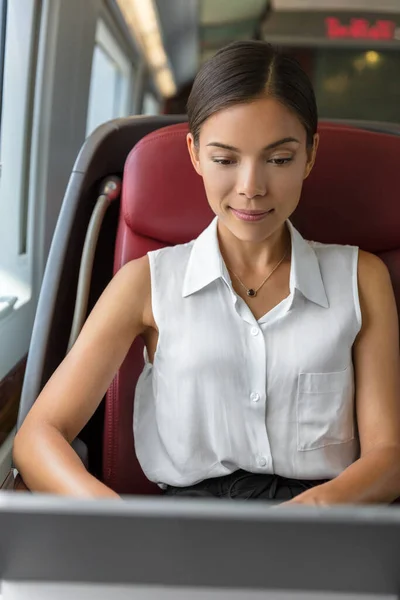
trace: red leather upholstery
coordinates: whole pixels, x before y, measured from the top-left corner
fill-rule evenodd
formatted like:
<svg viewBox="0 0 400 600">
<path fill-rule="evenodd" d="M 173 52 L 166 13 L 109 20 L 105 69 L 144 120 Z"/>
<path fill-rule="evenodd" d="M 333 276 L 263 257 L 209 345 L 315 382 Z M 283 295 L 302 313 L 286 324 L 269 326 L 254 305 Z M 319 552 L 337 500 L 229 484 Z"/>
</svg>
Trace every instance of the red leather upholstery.
<svg viewBox="0 0 400 600">
<path fill-rule="evenodd" d="M 127 159 L 124 172 L 120 216 L 116 245 L 114 267 L 114 273 L 128 261 L 142 256 L 150 250 L 189 241 L 197 236 L 210 222 L 213 216 L 207 202 L 201 178 L 195 172 L 191 164 L 185 141 L 187 123 L 163 128 L 143 138 L 133 149 Z M 103 478 L 106 484 L 121 493 L 157 493 L 160 489 L 145 478 L 136 459 L 133 438 L 133 400 L 136 383 L 143 366 L 143 342 L 136 340 L 107 394 L 106 406 L 103 460 Z"/>
<path fill-rule="evenodd" d="M 366 250 L 379 254 L 389 266 L 398 303 L 400 299 L 400 207 L 399 203 L 400 151 L 400 136 L 377 133 L 330 124 L 320 124 L 321 141 L 315 168 L 305 184 L 301 202 L 292 220 L 304 237 L 318 241 L 357 245 Z M 136 145 L 127 159 L 123 180 L 122 202 L 115 253 L 114 272 L 129 260 L 145 255 L 147 251 L 164 246 L 186 242 L 196 237 L 209 223 L 213 216 L 208 206 L 201 179 L 195 172 L 190 162 L 185 141 L 187 125 L 181 124 L 164 128 L 149 134 Z M 107 394 L 104 443 L 104 482 L 120 493 L 157 493 L 158 488 L 144 477 L 135 455 L 132 429 L 134 392 L 137 379 L 143 367 L 143 344 L 136 340 Z"/>
</svg>

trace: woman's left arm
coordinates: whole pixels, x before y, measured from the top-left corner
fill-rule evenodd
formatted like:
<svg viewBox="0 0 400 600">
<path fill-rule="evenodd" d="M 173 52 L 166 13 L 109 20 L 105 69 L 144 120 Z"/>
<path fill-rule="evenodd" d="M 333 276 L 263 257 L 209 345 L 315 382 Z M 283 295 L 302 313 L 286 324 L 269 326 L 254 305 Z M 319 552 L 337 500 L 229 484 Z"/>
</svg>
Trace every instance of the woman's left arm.
<svg viewBox="0 0 400 600">
<path fill-rule="evenodd" d="M 356 410 L 361 449 L 360 458 L 333 480 L 302 493 L 288 503 L 320 504 L 325 505 L 343 503 L 390 503 L 400 496 L 400 379 L 398 319 L 395 300 L 388 270 L 382 261 L 374 255 L 360 251 L 359 255 L 358 272 L 359 293 L 362 317 L 362 327 L 355 342 L 353 356 L 355 372 Z"/>
</svg>

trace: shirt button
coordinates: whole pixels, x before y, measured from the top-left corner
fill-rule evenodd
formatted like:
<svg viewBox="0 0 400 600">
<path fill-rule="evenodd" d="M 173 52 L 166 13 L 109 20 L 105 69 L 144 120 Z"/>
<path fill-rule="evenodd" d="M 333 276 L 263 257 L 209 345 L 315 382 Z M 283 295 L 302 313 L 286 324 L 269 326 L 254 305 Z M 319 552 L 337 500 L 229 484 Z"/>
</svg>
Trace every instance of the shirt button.
<svg viewBox="0 0 400 600">
<path fill-rule="evenodd" d="M 256 327 L 252 327 L 251 332 L 251 333 L 253 336 L 257 336 L 259 333 L 259 329 Z"/>
<path fill-rule="evenodd" d="M 258 461 L 258 465 L 261 467 L 265 467 L 267 463 L 267 459 L 264 457 L 259 457 Z"/>
<path fill-rule="evenodd" d="M 258 402 L 260 399 L 260 395 L 258 393 L 254 392 L 253 391 L 250 395 L 250 399 L 254 402 Z"/>
</svg>

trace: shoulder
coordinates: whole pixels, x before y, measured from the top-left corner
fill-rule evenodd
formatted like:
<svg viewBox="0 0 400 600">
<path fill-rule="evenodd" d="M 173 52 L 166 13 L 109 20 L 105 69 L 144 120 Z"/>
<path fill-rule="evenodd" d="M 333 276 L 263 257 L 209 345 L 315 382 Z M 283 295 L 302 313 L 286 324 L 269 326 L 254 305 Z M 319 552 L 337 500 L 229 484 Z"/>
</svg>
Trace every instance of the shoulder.
<svg viewBox="0 0 400 600">
<path fill-rule="evenodd" d="M 140 316 L 140 322 L 146 327 L 153 326 L 153 322 L 151 306 L 151 279 L 149 257 L 146 255 L 140 258 L 132 260 L 125 264 L 116 274 L 111 284 L 115 287 L 114 301 L 118 302 L 119 307 L 124 307 L 129 309 L 124 311 L 127 319 L 131 318 L 135 320 Z"/>
<path fill-rule="evenodd" d="M 382 279 L 390 281 L 390 277 L 388 269 L 384 262 L 380 258 L 374 254 L 361 250 L 359 250 L 358 267 L 358 273 L 360 278 L 364 279 L 368 279 L 372 277 L 375 280 Z"/>
<path fill-rule="evenodd" d="M 149 261 L 147 255 L 138 259 L 132 260 L 122 266 L 114 276 L 109 285 L 106 291 L 111 301 L 115 302 L 120 306 L 130 306 L 137 309 L 144 306 L 151 292 L 151 285 Z"/>
<path fill-rule="evenodd" d="M 123 287 L 126 285 L 138 284 L 142 284 L 146 282 L 146 280 L 150 281 L 149 272 L 150 274 L 148 255 L 130 261 L 121 267 L 114 276 L 113 280 L 114 284 Z"/>
<path fill-rule="evenodd" d="M 356 246 L 332 244 L 325 244 L 314 242 L 309 242 L 320 259 L 324 257 L 329 265 L 333 264 L 337 267 L 342 263 L 342 268 L 350 260 L 357 275 L 360 300 L 367 298 L 382 298 L 383 295 L 393 294 L 393 292 L 390 275 L 386 265 L 378 256 L 360 249 Z"/>
<path fill-rule="evenodd" d="M 356 246 L 340 244 L 330 244 L 313 241 L 307 241 L 308 245 L 318 254 L 336 255 L 339 254 L 353 254 L 358 251 L 358 247 Z"/>
<path fill-rule="evenodd" d="M 383 261 L 378 257 L 371 253 L 360 250 L 358 264 L 358 283 L 360 303 L 363 316 L 364 325 L 372 320 L 378 320 L 384 316 L 390 316 L 394 324 L 397 318 L 397 312 L 395 299 L 390 275 L 388 269 Z"/>
<path fill-rule="evenodd" d="M 359 251 L 358 247 L 350 245 L 332 244 L 328 244 L 312 241 L 308 242 L 309 247 L 313 250 L 319 262 L 321 269 L 328 274 L 333 272 L 336 276 L 339 273 L 348 273 L 355 274 L 357 270 L 358 253 Z"/>
<path fill-rule="evenodd" d="M 184 255 L 190 254 L 194 241 L 190 242 L 171 246 L 166 246 L 162 248 L 148 252 L 148 256 L 152 259 L 160 260 L 167 259 L 177 259 L 181 256 L 186 256 Z"/>
<path fill-rule="evenodd" d="M 174 246 L 168 246 L 148 253 L 148 257 L 151 271 L 156 271 L 160 273 L 167 271 L 170 269 L 177 270 L 185 268 L 189 259 L 193 246 L 194 241 L 183 244 L 179 244 Z"/>
<path fill-rule="evenodd" d="M 136 290 L 139 285 L 138 290 L 145 290 L 150 289 L 151 283 L 151 268 L 154 264 L 158 265 L 163 264 L 170 266 L 178 266 L 185 263 L 185 259 L 189 257 L 192 248 L 193 242 L 167 247 L 152 251 L 150 251 L 142 257 L 130 261 L 120 268 L 112 280 L 115 288 L 116 286 L 123 287 L 128 286 L 132 290 L 132 285 Z"/>
<path fill-rule="evenodd" d="M 377 255 L 361 250 L 357 246 L 336 244 L 328 244 L 312 241 L 308 241 L 308 243 L 318 255 L 322 255 L 336 257 L 341 256 L 353 256 L 357 261 L 357 269 L 359 281 L 367 283 L 371 281 L 377 282 L 382 281 L 390 282 L 390 274 L 384 262 Z"/>
<path fill-rule="evenodd" d="M 390 275 L 387 267 L 383 261 L 377 256 L 371 253 L 359 249 L 358 262 L 358 279 L 360 291 L 371 294 L 378 295 L 389 291 L 392 292 L 392 287 Z"/>
</svg>

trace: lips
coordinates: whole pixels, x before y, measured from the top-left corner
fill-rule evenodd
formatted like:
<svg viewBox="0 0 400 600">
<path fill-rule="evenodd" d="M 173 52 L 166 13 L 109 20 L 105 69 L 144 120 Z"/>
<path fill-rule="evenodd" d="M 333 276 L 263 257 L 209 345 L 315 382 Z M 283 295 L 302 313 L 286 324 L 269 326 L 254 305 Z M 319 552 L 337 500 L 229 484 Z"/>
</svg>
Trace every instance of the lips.
<svg viewBox="0 0 400 600">
<path fill-rule="evenodd" d="M 236 209 L 232 209 L 243 214 L 250 215 L 256 215 L 265 214 L 269 211 L 261 210 L 254 210 Z"/>
<path fill-rule="evenodd" d="M 235 216 L 241 220 L 248 221 L 260 221 L 273 211 L 275 209 L 266 210 L 268 211 L 258 210 L 236 209 L 231 207 L 231 210 Z"/>
</svg>

